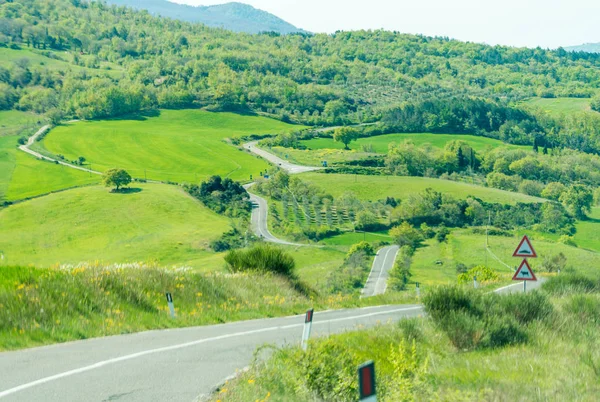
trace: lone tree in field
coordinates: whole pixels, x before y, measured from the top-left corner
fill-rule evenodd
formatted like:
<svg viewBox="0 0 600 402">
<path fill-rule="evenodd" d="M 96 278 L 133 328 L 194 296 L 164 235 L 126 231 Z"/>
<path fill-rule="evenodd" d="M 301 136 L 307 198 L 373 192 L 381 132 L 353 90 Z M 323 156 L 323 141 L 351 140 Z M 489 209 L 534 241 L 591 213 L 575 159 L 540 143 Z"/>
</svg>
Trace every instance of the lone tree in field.
<svg viewBox="0 0 600 402">
<path fill-rule="evenodd" d="M 345 149 L 348 150 L 350 149 L 348 145 L 353 141 L 359 138 L 359 134 L 358 131 L 350 127 L 343 127 L 337 128 L 334 132 L 333 137 L 334 141 L 341 142 L 345 145 Z"/>
<path fill-rule="evenodd" d="M 119 191 L 120 187 L 125 186 L 131 183 L 132 179 L 128 172 L 122 169 L 118 169 L 114 168 L 116 169 L 111 169 L 107 171 L 103 174 L 103 182 L 106 187 L 110 187 L 112 186 L 116 187 L 116 191 Z"/>
</svg>

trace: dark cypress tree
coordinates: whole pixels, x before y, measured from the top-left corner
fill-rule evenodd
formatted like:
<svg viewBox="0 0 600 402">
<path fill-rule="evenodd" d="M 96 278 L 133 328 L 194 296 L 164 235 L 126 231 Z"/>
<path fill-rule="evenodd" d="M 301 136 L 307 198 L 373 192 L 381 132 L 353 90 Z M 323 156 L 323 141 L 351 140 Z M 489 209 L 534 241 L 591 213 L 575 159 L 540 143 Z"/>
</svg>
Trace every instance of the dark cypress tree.
<svg viewBox="0 0 600 402">
<path fill-rule="evenodd" d="M 465 165 L 465 158 L 461 147 L 459 147 L 457 153 L 458 164 L 459 168 L 463 168 Z"/>
<path fill-rule="evenodd" d="M 538 143 L 537 137 L 534 137 L 533 150 L 533 151 L 537 153 L 539 152 Z"/>
</svg>

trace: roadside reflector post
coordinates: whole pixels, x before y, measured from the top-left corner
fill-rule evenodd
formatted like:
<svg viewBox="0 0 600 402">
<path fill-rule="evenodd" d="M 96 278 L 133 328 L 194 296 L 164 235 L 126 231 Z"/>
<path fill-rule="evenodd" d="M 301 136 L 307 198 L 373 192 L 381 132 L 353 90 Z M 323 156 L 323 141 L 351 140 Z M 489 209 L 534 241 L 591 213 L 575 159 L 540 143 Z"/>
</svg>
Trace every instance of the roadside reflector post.
<svg viewBox="0 0 600 402">
<path fill-rule="evenodd" d="M 477 277 L 475 275 L 473 280 L 474 284 L 474 288 L 477 289 L 478 287 Z"/>
<path fill-rule="evenodd" d="M 302 343 L 302 348 L 305 352 L 306 351 L 308 346 L 308 340 L 309 340 L 312 328 L 312 324 L 314 312 L 314 309 L 311 309 L 306 312 L 304 330 L 303 328 Z"/>
<path fill-rule="evenodd" d="M 416 282 L 416 295 L 418 299 L 420 296 L 420 286 L 419 282 Z"/>
<path fill-rule="evenodd" d="M 358 368 L 359 390 L 359 402 L 377 402 L 376 391 L 376 382 L 374 362 L 370 361 L 365 363 Z"/>
<path fill-rule="evenodd" d="M 174 318 L 175 318 L 175 311 L 172 297 L 171 293 L 167 292 L 166 295 L 167 300 L 170 312 L 171 317 Z"/>
</svg>

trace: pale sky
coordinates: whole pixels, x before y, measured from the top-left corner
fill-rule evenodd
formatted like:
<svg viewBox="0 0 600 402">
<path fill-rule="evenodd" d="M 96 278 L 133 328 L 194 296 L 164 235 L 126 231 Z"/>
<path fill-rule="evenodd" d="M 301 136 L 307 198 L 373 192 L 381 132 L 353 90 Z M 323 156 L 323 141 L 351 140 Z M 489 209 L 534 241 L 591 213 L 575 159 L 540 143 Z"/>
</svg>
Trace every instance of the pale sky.
<svg viewBox="0 0 600 402">
<path fill-rule="evenodd" d="M 391 0 L 238 0 L 274 14 L 298 27 L 309 31 L 330 33 L 339 30 L 374 29 L 380 28 L 430 36 L 446 36 L 460 40 L 504 45 L 553 48 L 600 41 L 600 0 Z M 192 5 L 207 5 L 227 3 L 229 0 L 172 0 Z"/>
</svg>

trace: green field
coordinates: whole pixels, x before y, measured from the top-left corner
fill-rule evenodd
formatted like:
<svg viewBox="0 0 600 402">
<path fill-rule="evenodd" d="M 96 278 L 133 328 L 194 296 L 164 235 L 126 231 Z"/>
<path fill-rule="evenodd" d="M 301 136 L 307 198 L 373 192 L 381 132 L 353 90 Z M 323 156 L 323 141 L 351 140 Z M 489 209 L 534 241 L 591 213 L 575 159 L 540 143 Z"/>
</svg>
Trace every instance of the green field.
<svg viewBox="0 0 600 402">
<path fill-rule="evenodd" d="M 521 194 L 459 182 L 431 178 L 417 177 L 378 176 L 308 173 L 300 176 L 304 181 L 310 182 L 320 187 L 327 193 L 337 198 L 347 192 L 352 192 L 359 198 L 365 200 L 380 200 L 388 197 L 403 198 L 410 193 L 421 192 L 428 188 L 459 198 L 465 198 L 470 195 L 488 202 L 511 204 L 518 202 L 544 202 L 542 199 Z"/>
<path fill-rule="evenodd" d="M 100 177 L 59 165 L 48 162 L 41 161 L 17 149 L 17 136 L 5 136 L 0 138 L 0 200 L 14 201 L 32 197 L 72 187 L 100 182 Z"/>
<path fill-rule="evenodd" d="M 523 102 L 524 105 L 535 107 L 553 114 L 565 114 L 586 111 L 590 111 L 590 99 L 584 98 L 543 98 L 535 97 Z"/>
<path fill-rule="evenodd" d="M 580 247 L 600 252 L 600 207 L 594 207 L 590 215 L 590 219 L 585 221 L 578 221 L 576 224 L 577 231 L 574 237 L 576 244 Z"/>
<path fill-rule="evenodd" d="M 435 240 L 429 240 L 415 253 L 411 270 L 414 276 L 411 278 L 411 282 L 418 282 L 428 285 L 434 285 L 456 283 L 457 275 L 455 268 L 457 263 L 468 265 L 487 265 L 502 273 L 503 279 L 508 280 L 513 276 L 511 270 L 493 258 L 493 256 L 485 251 L 485 236 L 474 234 L 467 230 L 454 230 L 446 243 L 439 243 Z M 534 273 L 545 257 L 551 257 L 561 252 L 567 257 L 567 266 L 584 273 L 600 272 L 597 267 L 600 266 L 600 254 L 595 252 L 565 245 L 532 237 L 533 244 L 540 258 L 530 260 Z M 511 256 L 517 246 L 520 238 L 512 237 L 490 236 L 489 241 L 490 248 L 495 255 L 506 264 L 516 268 L 520 260 Z M 441 260 L 442 266 L 435 263 Z"/>
<path fill-rule="evenodd" d="M 229 220 L 208 210 L 177 187 L 153 184 L 136 185 L 141 191 L 127 194 L 111 193 L 105 188 L 98 186 L 74 189 L 17 204 L 0 211 L 0 250 L 4 255 L 3 264 L 22 265 L 32 264 L 42 267 L 58 264 L 72 264 L 97 261 L 105 263 L 144 262 L 152 261 L 164 265 L 190 266 L 206 269 L 221 269 L 222 258 L 208 249 L 208 242 L 229 229 Z"/>
<path fill-rule="evenodd" d="M 400 134 L 391 134 L 374 136 L 366 138 L 361 138 L 350 144 L 350 148 L 358 152 L 362 150 L 364 146 L 372 146 L 373 152 L 383 154 L 387 153 L 390 143 L 401 143 L 407 140 L 411 140 L 418 146 L 429 144 L 437 148 L 444 148 L 447 143 L 454 140 L 459 140 L 467 142 L 476 151 L 481 151 L 490 148 L 494 148 L 504 146 L 515 148 L 531 149 L 529 147 L 517 146 L 503 143 L 502 141 L 484 137 L 462 134 L 444 134 L 422 133 L 404 133 Z M 300 142 L 310 150 L 333 149 L 343 150 L 344 146 L 341 142 L 337 142 L 330 138 L 317 138 Z"/>
<path fill-rule="evenodd" d="M 166 181 L 187 182 L 196 182 L 216 174 L 238 180 L 249 180 L 250 175 L 256 176 L 268 167 L 267 163 L 226 143 L 224 139 L 253 134 L 274 134 L 298 128 L 266 117 L 240 115 L 231 113 L 214 113 L 198 110 L 164 110 L 157 116 L 128 120 L 113 120 L 80 122 L 58 127 L 48 134 L 42 142 L 44 147 L 54 154 L 61 154 L 71 161 L 83 155 L 94 169 L 102 171 L 115 167 L 127 169 L 134 177 Z"/>
</svg>

